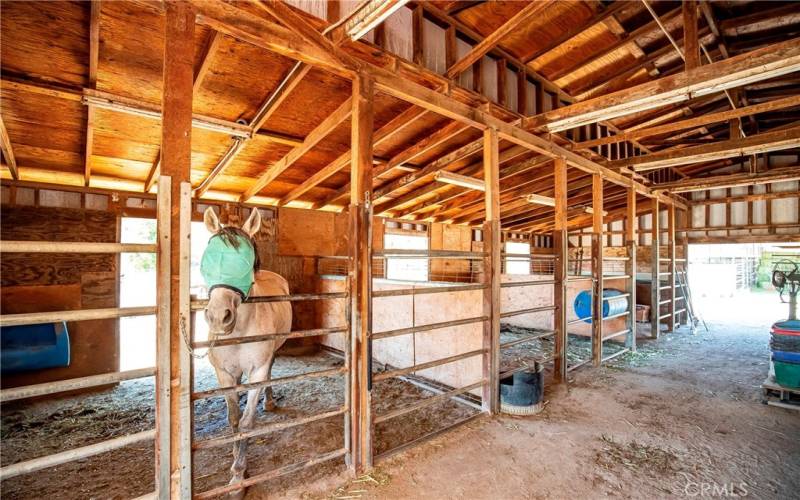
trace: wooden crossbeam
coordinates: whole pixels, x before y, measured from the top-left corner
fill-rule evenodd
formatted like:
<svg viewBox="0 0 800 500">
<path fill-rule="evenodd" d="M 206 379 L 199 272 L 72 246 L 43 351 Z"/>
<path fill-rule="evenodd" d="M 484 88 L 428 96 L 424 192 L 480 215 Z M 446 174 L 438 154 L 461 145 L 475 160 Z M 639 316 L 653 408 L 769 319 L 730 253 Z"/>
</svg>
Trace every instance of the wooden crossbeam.
<svg viewBox="0 0 800 500">
<path fill-rule="evenodd" d="M 779 110 L 796 106 L 800 106 L 800 94 L 784 98 L 736 109 L 702 115 L 684 120 L 656 126 L 636 129 L 629 131 L 624 131 L 615 135 L 581 142 L 572 146 L 573 151 L 590 148 L 605 144 L 609 144 L 663 134 L 671 132 L 725 121 L 764 112 Z"/>
<path fill-rule="evenodd" d="M 713 144 L 675 149 L 657 153 L 608 162 L 607 166 L 614 168 L 632 168 L 636 171 L 648 170 L 678 165 L 684 165 L 721 159 L 782 150 L 800 146 L 800 126 L 784 130 L 759 134 L 747 138 L 722 141 Z"/>
<path fill-rule="evenodd" d="M 348 98 L 341 105 L 313 130 L 308 135 L 303 142 L 274 164 L 255 181 L 241 197 L 240 201 L 245 202 L 255 195 L 292 165 L 300 158 L 309 151 L 331 132 L 350 116 L 352 109 L 352 98 Z"/>
<path fill-rule="evenodd" d="M 492 33 L 483 39 L 466 54 L 446 71 L 445 75 L 449 78 L 454 78 L 481 58 L 493 48 L 505 37 L 533 15 L 551 5 L 553 2 L 549 0 L 545 0 L 531 2 Z"/>
<path fill-rule="evenodd" d="M 18 181 L 19 177 L 17 163 L 12 147 L 10 139 L 2 117 L 0 115 L 0 149 L 5 160 L 5 163 L 9 170 L 13 179 Z"/>
<path fill-rule="evenodd" d="M 526 128 L 541 128 L 551 133 L 663 106 L 669 104 L 772 78 L 800 70 L 800 39 L 793 39 L 721 61 L 603 96 L 598 97 L 527 118 L 524 124 Z"/>
<path fill-rule="evenodd" d="M 679 181 L 654 185 L 654 189 L 677 193 L 708 190 L 709 189 L 726 188 L 789 181 L 800 179 L 800 165 L 796 165 L 773 169 L 755 174 L 751 173 L 728 174 L 701 178 L 690 178 Z M 719 201 L 724 203 L 724 199 Z"/>
</svg>

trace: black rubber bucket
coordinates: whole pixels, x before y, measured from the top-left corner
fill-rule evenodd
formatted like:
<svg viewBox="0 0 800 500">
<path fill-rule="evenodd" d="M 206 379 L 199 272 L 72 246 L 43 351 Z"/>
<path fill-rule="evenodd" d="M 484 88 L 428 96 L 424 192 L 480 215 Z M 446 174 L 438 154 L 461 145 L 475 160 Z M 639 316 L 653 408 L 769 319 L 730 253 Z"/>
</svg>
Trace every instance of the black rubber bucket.
<svg viewBox="0 0 800 500">
<path fill-rule="evenodd" d="M 515 373 L 511 376 L 505 378 L 500 381 L 501 410 L 506 413 L 521 415 L 537 413 L 541 410 L 544 388 L 544 380 L 543 367 L 537 362 L 533 369 Z"/>
</svg>

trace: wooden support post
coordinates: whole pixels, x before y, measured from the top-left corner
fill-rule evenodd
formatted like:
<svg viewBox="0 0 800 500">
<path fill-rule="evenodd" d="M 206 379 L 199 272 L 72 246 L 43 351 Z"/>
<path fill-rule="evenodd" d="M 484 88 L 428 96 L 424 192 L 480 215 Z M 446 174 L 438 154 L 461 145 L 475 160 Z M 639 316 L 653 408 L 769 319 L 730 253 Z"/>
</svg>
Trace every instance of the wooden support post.
<svg viewBox="0 0 800 500">
<path fill-rule="evenodd" d="M 555 213 L 553 239 L 553 245 L 555 254 L 554 283 L 554 301 L 555 309 L 554 314 L 555 346 L 554 375 L 557 380 L 566 381 L 567 367 L 567 360 L 566 355 L 568 342 L 567 321 L 566 281 L 568 273 L 568 262 L 569 256 L 567 234 L 567 165 L 565 160 L 557 157 L 554 161 L 554 185 Z"/>
<path fill-rule="evenodd" d="M 527 88 L 527 74 L 524 68 L 522 68 L 517 70 L 517 112 L 523 115 L 527 115 L 527 101 L 528 97 Z"/>
<path fill-rule="evenodd" d="M 669 275 L 668 284 L 669 288 L 668 293 L 669 304 L 668 331 L 671 332 L 675 330 L 675 313 L 676 309 L 675 300 L 676 296 L 675 291 L 676 277 L 676 243 L 675 238 L 676 234 L 675 221 L 675 208 L 672 204 L 667 207 L 668 219 L 668 259 Z"/>
<path fill-rule="evenodd" d="M 651 263 L 652 267 L 651 276 L 651 338 L 658 338 L 660 331 L 660 308 L 659 304 L 661 295 L 659 290 L 660 284 L 659 270 L 660 268 L 660 248 L 659 250 L 660 239 L 659 202 L 655 198 L 651 200 L 652 205 L 651 240 Z"/>
<path fill-rule="evenodd" d="M 351 311 L 350 326 L 350 368 L 349 372 L 350 392 L 349 446 L 348 464 L 356 474 L 369 470 L 372 466 L 371 385 L 371 297 L 372 273 L 371 269 L 372 253 L 372 165 L 373 156 L 374 82 L 370 79 L 358 75 L 353 82 L 351 133 L 351 148 L 352 154 L 350 187 L 349 271 Z"/>
<path fill-rule="evenodd" d="M 485 197 L 484 250 L 487 255 L 484 260 L 484 277 L 488 286 L 484 291 L 483 303 L 484 315 L 490 318 L 484 323 L 483 348 L 488 350 L 484 356 L 483 369 L 483 378 L 489 382 L 483 387 L 482 400 L 483 410 L 493 414 L 499 412 L 499 349 L 501 289 L 500 282 L 501 264 L 499 163 L 499 137 L 496 129 L 488 128 L 484 131 L 483 150 Z"/>
<path fill-rule="evenodd" d="M 697 2 L 693 0 L 684 0 L 682 3 L 682 13 L 684 29 L 684 48 L 685 70 L 688 71 L 700 66 L 700 52 L 698 38 L 697 9 Z"/>
<path fill-rule="evenodd" d="M 165 30 L 162 111 L 162 174 L 170 177 L 169 266 L 169 295 L 165 296 L 166 291 L 160 289 L 159 304 L 169 300 L 169 369 L 171 389 L 169 393 L 170 414 L 169 419 L 169 448 L 170 492 L 160 491 L 159 496 L 191 499 L 191 433 L 192 427 L 189 396 L 190 373 L 187 364 L 189 350 L 180 333 L 190 328 L 189 305 L 188 214 L 184 214 L 182 195 L 190 179 L 195 14 L 189 4 L 184 2 L 167 2 L 165 6 Z M 167 335 L 166 331 L 158 335 Z"/>
<path fill-rule="evenodd" d="M 414 63 L 423 66 L 425 65 L 424 48 L 424 10 L 422 5 L 417 5 L 412 11 L 412 59 Z"/>
<path fill-rule="evenodd" d="M 592 300 L 592 358 L 594 366 L 600 366 L 602 358 L 603 316 L 603 210 L 603 180 L 600 174 L 592 174 L 592 211 L 593 229 L 591 238 L 592 244 L 592 275 L 594 279 L 594 284 Z"/>
<path fill-rule="evenodd" d="M 683 279 L 680 281 L 684 287 L 688 287 L 688 268 L 689 264 L 688 253 L 688 228 L 690 227 L 691 217 L 691 208 L 681 211 L 682 216 L 680 225 L 683 230 L 681 233 L 681 246 L 683 250 L 682 261 Z M 688 297 L 689 291 L 685 288 L 681 290 L 681 296 L 684 297 L 682 307 L 685 311 L 680 316 L 682 325 L 689 325 L 689 309 L 687 295 Z"/>
<path fill-rule="evenodd" d="M 625 274 L 629 276 L 628 286 L 626 292 L 629 293 L 629 307 L 630 313 L 627 320 L 627 328 L 629 332 L 626 340 L 626 344 L 632 351 L 636 351 L 636 280 L 637 266 L 636 262 L 637 256 L 637 223 L 636 198 L 637 194 L 635 188 L 629 187 L 627 193 L 626 240 L 628 259 Z"/>
</svg>

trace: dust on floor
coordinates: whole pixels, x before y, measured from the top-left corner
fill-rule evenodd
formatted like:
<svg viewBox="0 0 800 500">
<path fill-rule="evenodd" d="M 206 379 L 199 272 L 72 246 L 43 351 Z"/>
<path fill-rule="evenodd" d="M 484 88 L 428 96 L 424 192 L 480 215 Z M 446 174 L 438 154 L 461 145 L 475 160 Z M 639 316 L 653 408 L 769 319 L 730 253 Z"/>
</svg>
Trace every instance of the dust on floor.
<svg viewBox="0 0 800 500">
<path fill-rule="evenodd" d="M 638 352 L 618 357 L 602 368 L 585 367 L 572 373 L 569 387 L 551 387 L 546 396 L 549 402 L 543 413 L 535 417 L 484 417 L 379 464 L 373 474 L 352 480 L 344 476 L 275 494 L 267 498 L 463 499 L 534 498 L 597 498 L 611 496 L 624 498 L 743 497 L 766 499 L 798 498 L 800 490 L 800 412 L 762 405 L 760 385 L 768 373 L 768 334 L 764 326 L 732 326 L 709 322 L 710 332 L 698 331 L 694 336 L 685 328 L 654 341 L 641 341 Z"/>
</svg>

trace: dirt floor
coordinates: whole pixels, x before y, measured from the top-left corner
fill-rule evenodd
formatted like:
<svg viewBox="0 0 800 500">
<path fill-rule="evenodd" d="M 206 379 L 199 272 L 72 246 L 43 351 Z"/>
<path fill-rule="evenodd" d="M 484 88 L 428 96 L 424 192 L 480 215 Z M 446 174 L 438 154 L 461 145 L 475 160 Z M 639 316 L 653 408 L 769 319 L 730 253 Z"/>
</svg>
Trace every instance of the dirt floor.
<svg viewBox="0 0 800 500">
<path fill-rule="evenodd" d="M 759 387 L 768 371 L 768 324 L 753 311 L 778 319 L 785 311 L 770 293 L 722 300 L 706 318 L 711 331 L 692 334 L 685 328 L 654 341 L 641 339 L 638 353 L 620 356 L 600 369 L 587 366 L 571 373 L 569 386 L 549 386 L 545 411 L 534 417 L 481 417 L 433 440 L 384 460 L 371 475 L 352 480 L 339 460 L 249 489 L 247 498 L 347 499 L 548 498 L 747 496 L 754 498 L 796 498 L 800 487 L 800 412 L 764 406 Z M 4 405 L 2 417 L 2 465 L 153 427 L 152 381 L 128 382 L 87 398 L 64 398 L 42 402 Z M 2 482 L 3 498 L 131 498 L 153 491 L 152 444 L 143 444 Z M 250 471 L 255 474 L 342 447 L 342 417 L 335 417 L 313 425 L 252 440 L 248 453 Z M 343 381 L 333 377 L 277 387 L 278 411 L 258 417 L 260 422 L 284 420 L 334 409 L 343 403 Z M 476 410 L 448 401 L 383 424 L 376 429 L 376 454 L 476 413 Z M 231 452 L 227 446 L 195 453 L 195 492 L 227 483 Z M 433 393 L 396 379 L 375 384 L 376 414 L 412 403 Z M 196 406 L 197 439 L 229 433 L 223 399 L 215 398 Z M 325 353 L 312 356 L 280 357 L 275 366 L 276 377 L 341 365 L 341 360 Z M 540 340 L 525 349 L 516 346 L 502 355 L 503 370 L 530 363 L 535 356 L 548 355 L 552 346 L 549 340 Z M 208 364 L 198 363 L 197 389 L 212 388 L 217 384 Z M 570 336 L 571 363 L 590 354 L 585 339 Z M 503 331 L 503 342 L 528 332 Z"/>
</svg>

